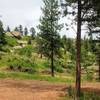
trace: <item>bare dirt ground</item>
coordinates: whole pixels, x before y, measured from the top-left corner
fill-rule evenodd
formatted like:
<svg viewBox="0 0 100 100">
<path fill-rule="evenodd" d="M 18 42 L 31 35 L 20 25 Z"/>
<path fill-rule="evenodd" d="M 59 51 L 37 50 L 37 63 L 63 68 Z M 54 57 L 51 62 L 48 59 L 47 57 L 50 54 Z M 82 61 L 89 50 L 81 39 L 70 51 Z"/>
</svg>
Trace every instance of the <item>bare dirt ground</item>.
<svg viewBox="0 0 100 100">
<path fill-rule="evenodd" d="M 0 79 L 0 100 L 62 100 L 62 97 L 65 96 L 66 90 L 66 85 L 64 84 L 55 84 L 46 82 L 38 81 L 21 80 L 17 80 L 5 79 Z M 87 84 L 83 84 L 82 88 L 86 90 L 98 90 L 99 93 L 100 91 L 100 84 L 98 83 L 85 83 Z"/>
<path fill-rule="evenodd" d="M 35 81 L 31 81 L 27 80 L 29 81 L 24 80 L 26 81 L 21 80 L 17 80 L 5 79 L 1 79 L 0 82 L 0 100 L 59 100 L 63 95 L 64 97 L 65 93 L 64 91 L 66 86 L 64 85 L 56 84 L 52 84 L 47 82 Z"/>
</svg>

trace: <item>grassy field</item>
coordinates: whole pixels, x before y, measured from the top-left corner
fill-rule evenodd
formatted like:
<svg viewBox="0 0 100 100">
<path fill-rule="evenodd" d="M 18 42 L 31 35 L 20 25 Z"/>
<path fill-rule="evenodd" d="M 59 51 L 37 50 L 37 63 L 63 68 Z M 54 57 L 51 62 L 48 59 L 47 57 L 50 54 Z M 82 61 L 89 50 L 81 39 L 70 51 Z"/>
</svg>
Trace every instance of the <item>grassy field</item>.
<svg viewBox="0 0 100 100">
<path fill-rule="evenodd" d="M 68 77 L 64 78 L 59 77 L 61 76 L 57 77 L 59 76 L 53 77 L 52 77 L 48 75 L 32 74 L 25 73 L 17 72 L 0 72 L 0 78 L 8 78 L 15 79 L 28 80 L 36 80 L 45 81 L 57 83 L 65 83 L 70 84 L 74 82 L 74 79 L 72 78 L 66 78 Z"/>
</svg>

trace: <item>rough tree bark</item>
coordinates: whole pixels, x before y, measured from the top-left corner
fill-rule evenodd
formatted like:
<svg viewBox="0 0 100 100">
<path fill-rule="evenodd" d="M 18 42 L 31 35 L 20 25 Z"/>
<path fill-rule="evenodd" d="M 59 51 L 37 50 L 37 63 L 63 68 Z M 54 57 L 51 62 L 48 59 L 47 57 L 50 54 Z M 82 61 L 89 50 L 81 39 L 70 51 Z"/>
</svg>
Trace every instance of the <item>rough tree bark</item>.
<svg viewBox="0 0 100 100">
<path fill-rule="evenodd" d="M 53 52 L 53 48 L 52 46 L 51 58 L 51 74 L 53 78 L 54 76 L 54 69 L 53 56 L 54 56 Z"/>
<path fill-rule="evenodd" d="M 99 67 L 99 82 L 100 80 L 100 57 L 98 61 Z"/>
<path fill-rule="evenodd" d="M 81 26 L 82 22 L 81 15 L 81 0 L 78 0 L 78 10 L 77 23 L 77 39 L 76 43 L 77 53 L 76 68 L 76 96 L 78 100 L 79 100 L 80 96 L 81 88 Z"/>
</svg>

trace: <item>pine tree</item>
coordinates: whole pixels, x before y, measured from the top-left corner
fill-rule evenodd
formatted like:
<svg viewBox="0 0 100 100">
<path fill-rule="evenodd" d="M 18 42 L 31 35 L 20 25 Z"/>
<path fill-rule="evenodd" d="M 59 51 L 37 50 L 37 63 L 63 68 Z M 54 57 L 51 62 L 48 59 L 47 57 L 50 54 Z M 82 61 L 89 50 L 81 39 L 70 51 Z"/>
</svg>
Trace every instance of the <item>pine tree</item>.
<svg viewBox="0 0 100 100">
<path fill-rule="evenodd" d="M 34 39 L 35 38 L 35 34 L 36 32 L 34 28 L 35 27 L 31 27 L 31 29 L 30 30 L 32 39 Z"/>
<path fill-rule="evenodd" d="M 19 32 L 19 31 L 18 27 L 15 27 L 14 31 Z"/>
<path fill-rule="evenodd" d="M 5 38 L 4 29 L 3 28 L 3 24 L 0 20 L 0 50 L 1 50 L 3 45 L 6 43 Z"/>
<path fill-rule="evenodd" d="M 6 32 L 11 32 L 10 27 L 8 25 L 7 28 Z"/>
<path fill-rule="evenodd" d="M 19 31 L 23 37 L 23 26 L 21 25 L 19 25 Z"/>
<path fill-rule="evenodd" d="M 75 50 L 73 39 L 65 37 L 67 36 L 65 34 L 62 38 L 62 45 L 65 51 L 66 52 L 64 53 L 69 52 L 72 54 L 73 54 L 73 50 Z"/>
<path fill-rule="evenodd" d="M 65 34 L 62 38 L 62 47 L 64 48 L 64 52 L 66 55 L 67 49 L 67 38 Z"/>
<path fill-rule="evenodd" d="M 43 15 L 40 19 L 40 23 L 38 27 L 39 27 L 40 31 L 39 37 L 40 39 L 41 42 L 42 40 L 42 46 L 41 46 L 43 50 L 42 49 L 42 53 L 46 56 L 51 59 L 51 73 L 54 78 L 54 58 L 58 56 L 59 54 L 60 41 L 60 37 L 59 34 L 58 34 L 61 29 L 61 25 L 58 24 L 59 19 L 60 15 L 59 9 L 58 6 L 58 0 L 43 0 L 44 6 L 44 8 L 42 8 Z"/>
<path fill-rule="evenodd" d="M 27 36 L 28 34 L 28 30 L 26 26 L 24 29 L 24 35 Z"/>
</svg>

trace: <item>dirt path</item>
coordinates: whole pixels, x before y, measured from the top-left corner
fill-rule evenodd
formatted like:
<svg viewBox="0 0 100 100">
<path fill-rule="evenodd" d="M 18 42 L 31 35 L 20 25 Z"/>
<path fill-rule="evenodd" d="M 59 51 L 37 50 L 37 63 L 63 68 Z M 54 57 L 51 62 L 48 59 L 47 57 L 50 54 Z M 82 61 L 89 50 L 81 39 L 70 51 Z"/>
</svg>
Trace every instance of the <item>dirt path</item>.
<svg viewBox="0 0 100 100">
<path fill-rule="evenodd" d="M 13 80 L 7 79 L 3 79 L 1 80 L 0 81 L 0 100 L 59 100 L 65 93 L 64 94 L 65 85 L 62 85 L 58 84 L 60 85 L 55 84 L 51 84 L 47 82 L 35 81 L 25 81 Z"/>
<path fill-rule="evenodd" d="M 56 84 L 40 81 L 36 81 L 22 80 L 18 80 L 4 79 L 0 79 L 0 100 L 61 100 L 61 96 L 62 98 L 65 94 L 67 90 L 66 89 L 66 85 L 62 84 Z M 84 85 L 83 83 L 82 89 L 91 91 L 94 90 L 98 91 L 100 94 L 100 83 L 85 83 Z"/>
</svg>

